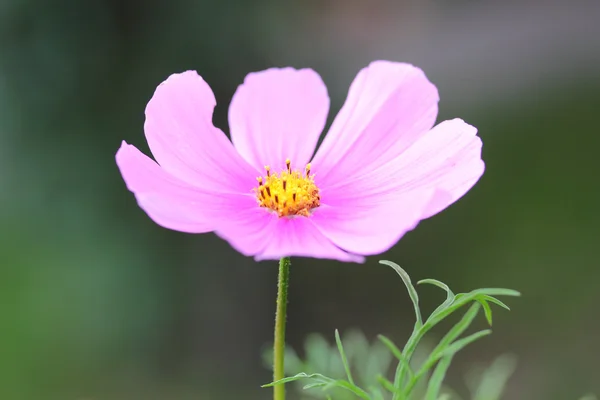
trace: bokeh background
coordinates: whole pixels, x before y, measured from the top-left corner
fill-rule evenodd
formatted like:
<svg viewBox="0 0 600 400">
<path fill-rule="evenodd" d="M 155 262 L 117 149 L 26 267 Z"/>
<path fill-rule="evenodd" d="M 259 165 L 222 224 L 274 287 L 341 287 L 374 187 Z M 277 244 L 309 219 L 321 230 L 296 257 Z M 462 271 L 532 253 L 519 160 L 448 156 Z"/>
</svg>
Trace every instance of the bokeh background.
<svg viewBox="0 0 600 400">
<path fill-rule="evenodd" d="M 334 329 L 362 328 L 369 338 L 381 332 L 401 343 L 412 328 L 412 308 L 400 281 L 392 270 L 377 263 L 381 257 L 399 262 L 415 279 L 438 278 L 459 292 L 489 285 L 522 290 L 523 298 L 508 300 L 514 311 L 495 313 L 494 334 L 457 356 L 449 379 L 459 392 L 464 392 L 463 374 L 474 363 L 487 363 L 501 353 L 515 353 L 520 360 L 505 399 L 574 399 L 589 391 L 600 393 L 600 291 L 600 174 L 598 114 L 600 107 L 600 2 L 593 0 L 413 0 L 196 1 L 190 0 L 1 0 L 0 13 L 0 398 L 9 400 L 100 399 L 266 399 L 272 393 L 258 386 L 269 381 L 270 372 L 262 366 L 261 351 L 271 341 L 277 268 L 274 262 L 257 263 L 238 254 L 213 234 L 187 235 L 159 228 L 138 207 L 124 185 L 113 159 L 122 138 L 148 152 L 143 134 L 144 108 L 157 85 L 171 73 L 194 68 L 210 83 L 218 100 L 215 123 L 227 133 L 226 106 L 246 73 L 274 66 L 311 67 L 319 72 L 330 89 L 333 116 L 341 106 L 353 76 L 375 58 L 405 61 L 422 67 L 440 90 L 440 120 L 458 116 L 480 128 L 487 170 L 479 184 L 459 202 L 417 228 L 385 255 L 369 258 L 363 266 L 319 260 L 293 260 L 288 331 L 289 343 L 299 348 L 309 332 L 321 332 L 332 338 Z M 434 288 L 422 288 L 424 308 L 431 310 L 444 296 Z"/>
</svg>

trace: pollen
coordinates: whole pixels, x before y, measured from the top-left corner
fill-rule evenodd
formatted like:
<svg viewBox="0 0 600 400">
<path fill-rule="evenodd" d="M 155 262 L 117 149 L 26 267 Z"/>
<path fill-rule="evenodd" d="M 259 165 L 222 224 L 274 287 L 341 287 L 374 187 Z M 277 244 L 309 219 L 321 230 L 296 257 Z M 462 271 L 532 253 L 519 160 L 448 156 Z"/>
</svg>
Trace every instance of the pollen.
<svg viewBox="0 0 600 400">
<path fill-rule="evenodd" d="M 303 171 L 296 170 L 292 168 L 291 160 L 287 159 L 285 165 L 285 169 L 278 173 L 272 171 L 270 166 L 265 166 L 266 176 L 257 178 L 258 186 L 254 189 L 259 206 L 270 210 L 276 213 L 279 217 L 310 216 L 312 210 L 320 206 L 320 201 L 319 190 L 314 181 L 314 174 L 311 174 L 311 167 L 308 163 Z"/>
</svg>

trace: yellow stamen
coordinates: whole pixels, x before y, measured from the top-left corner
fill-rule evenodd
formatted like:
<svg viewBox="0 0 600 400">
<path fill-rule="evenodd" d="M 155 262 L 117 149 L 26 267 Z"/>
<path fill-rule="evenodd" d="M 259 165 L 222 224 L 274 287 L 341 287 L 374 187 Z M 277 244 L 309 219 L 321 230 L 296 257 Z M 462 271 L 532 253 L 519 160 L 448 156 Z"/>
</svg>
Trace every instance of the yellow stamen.
<svg viewBox="0 0 600 400">
<path fill-rule="evenodd" d="M 269 166 L 265 166 L 266 177 L 257 177 L 258 187 L 254 189 L 259 206 L 271 210 L 276 213 L 279 217 L 310 216 L 313 209 L 320 206 L 320 201 L 319 190 L 314 181 L 314 175 L 310 175 L 311 169 L 310 163 L 306 165 L 304 172 L 292 170 L 291 165 L 291 160 L 287 159 L 285 163 L 287 167 L 279 173 L 272 173 Z"/>
</svg>

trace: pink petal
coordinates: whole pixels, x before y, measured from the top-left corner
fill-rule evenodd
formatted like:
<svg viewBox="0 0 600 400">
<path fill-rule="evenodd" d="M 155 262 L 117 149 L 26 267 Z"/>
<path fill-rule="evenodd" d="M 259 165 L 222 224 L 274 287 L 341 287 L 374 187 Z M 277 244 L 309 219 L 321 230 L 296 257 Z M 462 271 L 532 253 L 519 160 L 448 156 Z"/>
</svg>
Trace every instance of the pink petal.
<svg viewBox="0 0 600 400">
<path fill-rule="evenodd" d="M 241 217 L 222 227 L 216 233 L 227 241 L 238 251 L 247 256 L 255 256 L 256 261 L 265 260 L 274 260 L 289 256 L 322 258 L 333 259 L 348 262 L 364 262 L 363 257 L 347 253 L 336 246 L 314 227 L 309 218 L 302 217 L 294 218 L 279 218 L 263 209 L 245 211 Z"/>
<path fill-rule="evenodd" d="M 321 258 L 334 259 L 347 262 L 363 262 L 364 258 L 356 255 L 347 253 L 343 251 L 329 240 L 315 227 L 310 218 L 301 217 L 292 219 L 284 218 L 279 218 L 273 229 L 273 235 L 266 247 L 260 254 L 256 256 L 256 260 L 279 259 L 285 256 L 291 256 Z"/>
<path fill-rule="evenodd" d="M 430 204 L 423 217 L 428 218 L 436 214 L 455 202 L 470 190 L 484 173 L 485 164 L 481 157 L 482 143 L 481 139 L 477 136 L 477 129 L 460 119 L 445 121 L 435 127 L 424 137 L 415 144 L 406 155 L 407 161 L 409 157 L 418 158 L 419 162 L 411 163 L 415 176 L 410 183 L 414 188 L 435 187 L 438 191 L 446 194 L 436 196 Z"/>
<path fill-rule="evenodd" d="M 246 256 L 254 256 L 260 253 L 268 244 L 272 239 L 275 226 L 277 223 L 278 217 L 264 209 L 259 207 L 255 203 L 255 207 L 246 209 L 235 214 L 235 219 L 231 218 L 225 220 L 215 232 L 220 237 L 229 242 L 234 249 Z"/>
<path fill-rule="evenodd" d="M 289 158 L 294 166 L 301 169 L 308 163 L 315 150 L 316 144 L 325 124 L 329 108 L 329 100 L 326 88 L 318 74 L 310 69 L 297 70 L 290 68 L 272 69 L 248 74 L 244 82 L 238 89 L 233 97 L 229 110 L 229 122 L 232 140 L 239 153 L 251 164 L 261 170 L 266 164 L 275 169 L 285 168 L 285 159 Z"/>
<path fill-rule="evenodd" d="M 212 231 L 218 226 L 219 222 L 231 215 L 235 215 L 240 210 L 256 207 L 256 200 L 252 194 L 238 194 L 211 192 L 194 187 L 168 173 L 152 160 L 133 146 L 123 142 L 116 156 L 116 161 L 129 190 L 133 192 L 141 208 L 158 224 L 166 228 L 189 233 L 198 233 Z"/>
<path fill-rule="evenodd" d="M 324 205 L 317 209 L 311 217 L 311 221 L 321 233 L 335 244 L 348 252 L 363 255 L 379 254 L 389 249 L 407 232 L 413 229 L 422 218 L 422 214 L 427 207 L 433 196 L 433 190 L 421 190 L 402 195 L 374 196 L 351 200 L 334 206 Z"/>
<path fill-rule="evenodd" d="M 477 129 L 458 119 L 441 123 L 425 135 L 396 159 L 375 170 L 368 170 L 351 181 L 322 189 L 322 206 L 316 210 L 311 219 L 320 231 L 337 245 L 347 251 L 357 254 L 376 254 L 388 249 L 405 233 L 415 227 L 420 220 L 427 218 L 442 210 L 457 200 L 472 187 L 483 173 L 484 164 L 481 158 L 481 141 L 476 135 Z"/>
<path fill-rule="evenodd" d="M 248 193 L 255 184 L 255 178 L 260 172 L 253 168 L 238 154 L 226 135 L 212 124 L 213 109 L 216 103 L 215 98 L 208 84 L 194 71 L 188 71 L 183 73 L 171 75 L 168 79 L 159 85 L 146 108 L 145 134 L 152 153 L 159 164 L 169 173 L 194 186 L 219 191 Z"/>
<path fill-rule="evenodd" d="M 481 157 L 482 142 L 478 136 L 476 128 L 458 119 L 443 122 L 435 127 L 394 160 L 375 170 L 365 170 L 351 181 L 342 182 L 328 187 L 323 192 L 323 200 L 329 204 L 348 202 L 348 197 L 381 196 L 397 193 L 406 193 L 417 190 L 435 189 L 437 194 L 422 218 L 432 216 L 460 198 L 478 181 L 484 170 L 484 163 Z"/>
<path fill-rule="evenodd" d="M 430 83 L 423 72 L 412 65 L 385 61 L 377 61 L 360 71 L 352 84 L 346 101 L 333 123 L 312 163 L 313 169 L 324 186 L 347 179 L 366 169 L 375 169 L 393 159 L 400 154 L 433 126 L 438 112 L 437 104 L 439 99 L 436 87 Z"/>
</svg>

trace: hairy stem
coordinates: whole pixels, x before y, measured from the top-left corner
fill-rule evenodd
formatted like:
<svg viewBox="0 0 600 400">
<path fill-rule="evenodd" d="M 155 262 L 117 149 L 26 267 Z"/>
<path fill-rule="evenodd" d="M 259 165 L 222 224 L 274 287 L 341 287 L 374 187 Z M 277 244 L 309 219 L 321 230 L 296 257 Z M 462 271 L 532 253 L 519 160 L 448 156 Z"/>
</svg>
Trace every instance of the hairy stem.
<svg viewBox="0 0 600 400">
<path fill-rule="evenodd" d="M 291 262 L 289 257 L 285 257 L 280 260 L 279 266 L 278 287 L 276 306 L 276 312 L 274 338 L 274 351 L 273 372 L 274 370 L 273 380 L 276 381 L 285 378 L 284 365 L 285 339 L 285 333 L 289 276 L 289 271 Z M 274 385 L 274 400 L 285 400 L 285 388 L 284 384 Z"/>
</svg>

